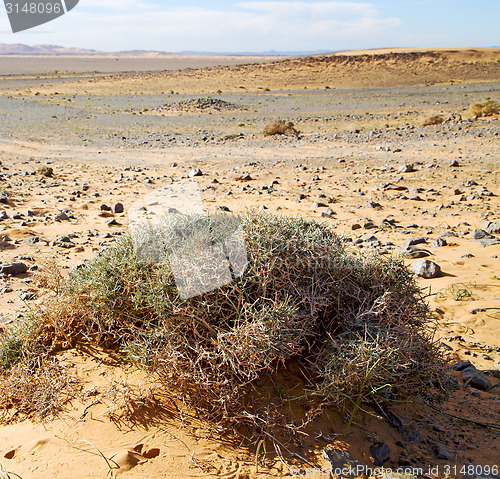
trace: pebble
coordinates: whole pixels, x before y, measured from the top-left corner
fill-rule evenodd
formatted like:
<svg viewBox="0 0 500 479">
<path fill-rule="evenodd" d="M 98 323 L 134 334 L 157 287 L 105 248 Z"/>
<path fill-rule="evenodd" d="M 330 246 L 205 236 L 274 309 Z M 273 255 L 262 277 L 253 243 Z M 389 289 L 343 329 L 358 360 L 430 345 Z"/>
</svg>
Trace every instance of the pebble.
<svg viewBox="0 0 500 479">
<path fill-rule="evenodd" d="M 429 260 L 425 259 L 418 259 L 413 262 L 412 269 L 417 276 L 422 277 L 426 279 L 430 279 L 438 277 L 441 273 L 441 269 L 439 265 Z"/>
<path fill-rule="evenodd" d="M 447 245 L 447 241 L 443 238 L 440 237 L 431 242 L 430 247 L 443 247 Z"/>
<path fill-rule="evenodd" d="M 119 203 L 115 203 L 112 208 L 113 213 L 118 214 L 119 214 L 124 212 L 124 208 L 123 204 Z"/>
<path fill-rule="evenodd" d="M 192 168 L 188 174 L 188 177 L 191 178 L 201 176 L 203 175 L 202 171 L 198 168 Z"/>
<path fill-rule="evenodd" d="M 413 165 L 411 164 L 406 164 L 400 166 L 397 171 L 400 173 L 407 173 L 414 172 L 415 170 Z"/>
<path fill-rule="evenodd" d="M 370 448 L 370 452 L 373 462 L 374 466 L 383 466 L 384 463 L 390 459 L 390 449 L 388 445 L 384 443 L 373 444 Z"/>
</svg>

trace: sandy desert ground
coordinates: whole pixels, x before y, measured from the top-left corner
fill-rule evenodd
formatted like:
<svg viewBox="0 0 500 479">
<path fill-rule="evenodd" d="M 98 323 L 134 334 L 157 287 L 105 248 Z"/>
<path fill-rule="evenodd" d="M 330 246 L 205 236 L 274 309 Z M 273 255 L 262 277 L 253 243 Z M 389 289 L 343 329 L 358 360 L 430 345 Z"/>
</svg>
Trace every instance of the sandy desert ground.
<svg viewBox="0 0 500 479">
<path fill-rule="evenodd" d="M 419 279 L 437 319 L 437 338 L 449 353 L 450 364 L 469 359 L 495 387 L 500 381 L 500 222 L 500 159 L 500 115 L 474 119 L 469 112 L 469 104 L 491 98 L 500 101 L 500 49 L 458 49 L 451 51 L 378 51 L 284 60 L 266 64 L 144 73 L 56 74 L 4 76 L 0 78 L 0 130 L 1 262 L 22 261 L 31 269 L 54 257 L 63 273 L 126 235 L 129 207 L 142 195 L 187 175 L 195 167 L 203 173 L 197 178 L 208 210 L 224 207 L 235 213 L 251 208 L 287 215 L 297 215 L 328 224 L 350 241 L 349 249 L 398 254 L 413 240 L 443 272 L 435 279 Z M 205 477 L 244 478 L 309 476 L 324 477 L 328 463 L 321 452 L 329 445 L 348 451 L 354 460 L 373 467 L 369 446 L 385 442 L 391 453 L 384 467 L 424 468 L 429 477 L 492 477 L 475 466 L 499 466 L 500 388 L 480 390 L 464 384 L 461 371 L 454 372 L 460 387 L 438 412 L 414 397 L 390 407 L 404 425 L 420 431 L 419 441 L 407 441 L 387 418 L 362 414 L 344 438 L 345 418 L 333 409 L 324 411 L 306 430 L 302 439 L 282 445 L 280 455 L 269 445 L 265 460 L 256 466 L 256 444 L 244 444 L 235 436 L 222 434 L 195 415 L 147 405 L 131 412 L 123 402 L 128 384 L 140 385 L 146 398 L 149 385 L 148 375 L 122 364 L 105 351 L 68 350 L 59 359 L 82 379 L 85 391 L 56 418 L 41 422 L 11 409 L 1 413 L 5 424 L 0 427 L 0 461 L 14 477 L 95 478 L 113 475 L 126 478 L 178 478 Z M 34 270 L 1 279 L 0 307 L 2 328 L 8 328 L 49 293 L 37 287 Z M 301 132 L 298 137 L 263 137 L 264 125 L 277 118 L 290 119 Z M 422 126 L 425 118 L 439 114 L 446 120 L 440 125 Z M 119 202 L 124 206 L 124 212 L 103 211 L 102 205 L 112 207 Z M 52 178 L 37 173 L 41 166 L 54 168 Z M 490 230 L 485 240 L 477 230 Z"/>
</svg>

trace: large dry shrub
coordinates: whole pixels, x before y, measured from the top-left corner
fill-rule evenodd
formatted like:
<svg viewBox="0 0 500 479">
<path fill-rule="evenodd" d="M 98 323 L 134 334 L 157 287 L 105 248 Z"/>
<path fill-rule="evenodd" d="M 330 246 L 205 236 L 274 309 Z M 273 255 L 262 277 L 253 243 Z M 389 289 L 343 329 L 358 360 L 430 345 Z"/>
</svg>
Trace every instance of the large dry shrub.
<svg viewBox="0 0 500 479">
<path fill-rule="evenodd" d="M 29 327 L 10 334 L 0 349 L 0 360 L 5 368 L 27 356 L 26 347 L 49 354 L 56 350 L 73 346 L 78 342 L 93 343 L 120 349 L 128 359 L 151 371 L 167 391 L 212 417 L 229 421 L 269 424 L 269 419 L 248 394 L 248 386 L 287 368 L 288 361 L 298 361 L 309 380 L 308 394 L 317 400 L 351 408 L 357 399 L 390 400 L 434 390 L 444 377 L 444 360 L 432 337 L 432 328 L 427 307 L 414 277 L 401 260 L 377 255 L 365 256 L 348 253 L 342 240 L 327 226 L 299 219 L 249 213 L 240 218 L 246 238 L 248 265 L 243 275 L 231 283 L 199 296 L 183 300 L 179 296 L 168 260 L 157 262 L 140 261 L 130 237 L 70 274 L 57 295 L 34 312 Z M 175 240 L 176 229 L 165 230 L 162 243 L 167 249 Z M 223 222 L 215 218 L 211 223 L 215 238 L 219 237 Z M 201 218 L 187 216 L 182 220 L 196 224 Z"/>
</svg>

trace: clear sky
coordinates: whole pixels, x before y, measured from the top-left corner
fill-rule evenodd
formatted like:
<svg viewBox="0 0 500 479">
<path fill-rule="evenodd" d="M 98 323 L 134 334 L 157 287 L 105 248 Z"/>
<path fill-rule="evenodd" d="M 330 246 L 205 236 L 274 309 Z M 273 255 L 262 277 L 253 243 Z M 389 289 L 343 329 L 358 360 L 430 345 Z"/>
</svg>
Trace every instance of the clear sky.
<svg viewBox="0 0 500 479">
<path fill-rule="evenodd" d="M 339 1 L 251 0 L 235 1 L 225 0 L 211 1 L 189 0 L 180 1 L 142 0 L 81 0 L 75 9 L 54 21 L 29 31 L 11 34 L 5 9 L 0 3 L 0 43 L 50 44 L 113 51 L 137 49 L 158 50 L 171 52 L 190 51 L 232 52 L 295 51 L 328 51 L 388 47 L 421 47 L 500 46 L 500 0 L 407 0 Z"/>
</svg>

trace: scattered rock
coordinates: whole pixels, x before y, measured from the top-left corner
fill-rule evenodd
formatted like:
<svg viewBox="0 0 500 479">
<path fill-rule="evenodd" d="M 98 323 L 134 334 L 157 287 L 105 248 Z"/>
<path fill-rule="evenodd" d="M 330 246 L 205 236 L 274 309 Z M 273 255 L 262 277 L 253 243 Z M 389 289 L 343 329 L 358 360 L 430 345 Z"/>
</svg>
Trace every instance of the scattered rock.
<svg viewBox="0 0 500 479">
<path fill-rule="evenodd" d="M 447 241 L 444 238 L 440 237 L 436 239 L 430 244 L 430 247 L 443 247 L 447 245 Z"/>
<path fill-rule="evenodd" d="M 331 476 L 338 476 L 345 477 L 344 471 L 349 469 L 357 469 L 358 467 L 362 468 L 364 466 L 362 464 L 354 460 L 353 456 L 349 452 L 345 450 L 339 449 L 332 446 L 328 446 L 328 447 L 324 449 L 322 455 L 327 460 L 331 463 Z"/>
<path fill-rule="evenodd" d="M 436 459 L 441 460 L 449 460 L 452 458 L 452 454 L 449 449 L 445 445 L 435 442 L 434 441 L 433 445 L 435 456 Z"/>
<path fill-rule="evenodd" d="M 405 245 L 406 247 L 411 246 L 413 246 L 426 243 L 427 242 L 426 238 L 412 238 L 405 241 Z"/>
<path fill-rule="evenodd" d="M 384 463 L 390 459 L 390 449 L 388 445 L 384 443 L 376 443 L 378 444 L 373 444 L 370 448 L 371 457 L 373 462 L 375 466 L 383 466 Z"/>
<path fill-rule="evenodd" d="M 69 217 L 66 213 L 62 212 L 60 213 L 59 213 L 55 216 L 55 220 L 58 221 L 69 221 L 70 218 Z"/>
<path fill-rule="evenodd" d="M 123 204 L 119 203 L 117 203 L 113 205 L 112 209 L 113 213 L 118 214 L 122 213 L 124 212 L 124 208 Z"/>
<path fill-rule="evenodd" d="M 469 367 L 473 367 L 472 363 L 468 360 L 461 360 L 451 366 L 451 369 L 455 371 L 462 371 L 467 368 Z"/>
<path fill-rule="evenodd" d="M 472 232 L 471 237 L 472 240 L 491 239 L 495 239 L 495 237 L 490 234 L 486 231 L 482 229 L 476 229 Z"/>
<path fill-rule="evenodd" d="M 194 168 L 188 173 L 188 177 L 192 178 L 195 177 L 201 176 L 203 175 L 202 171 L 198 168 Z"/>
<path fill-rule="evenodd" d="M 439 265 L 429 260 L 425 259 L 418 259 L 413 262 L 412 268 L 413 272 L 418 276 L 426 279 L 437 278 L 441 273 L 441 269 Z"/>
<path fill-rule="evenodd" d="M 322 215 L 320 216 L 327 218 L 333 218 L 336 213 L 335 211 L 330 208 L 328 208 L 320 214 Z"/>
<path fill-rule="evenodd" d="M 150 448 L 144 452 L 143 455 L 145 458 L 150 459 L 157 457 L 160 453 L 160 449 L 158 448 Z"/>
<path fill-rule="evenodd" d="M 486 222 L 483 227 L 483 231 L 484 230 L 491 235 L 498 234 L 500 234 L 500 222 Z"/>
<path fill-rule="evenodd" d="M 226 206 L 220 205 L 222 206 L 217 206 L 216 209 L 217 211 L 226 212 L 230 212 L 231 210 Z"/>
<path fill-rule="evenodd" d="M 19 298 L 23 301 L 30 301 L 36 299 L 36 295 L 34 292 L 30 291 L 21 291 L 19 295 Z"/>
<path fill-rule="evenodd" d="M 406 164 L 400 166 L 397 171 L 400 173 L 407 173 L 414 172 L 415 170 L 413 164 Z"/>
</svg>

